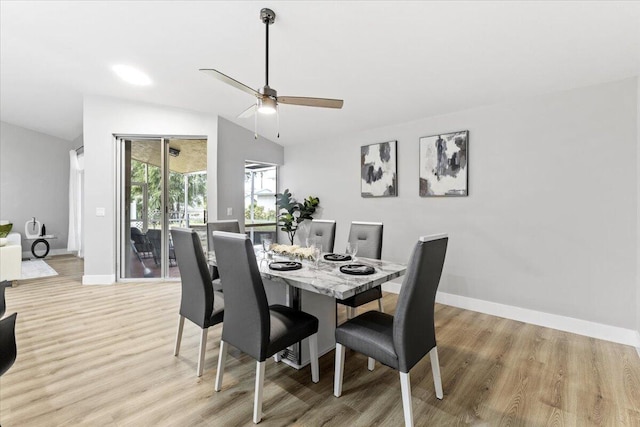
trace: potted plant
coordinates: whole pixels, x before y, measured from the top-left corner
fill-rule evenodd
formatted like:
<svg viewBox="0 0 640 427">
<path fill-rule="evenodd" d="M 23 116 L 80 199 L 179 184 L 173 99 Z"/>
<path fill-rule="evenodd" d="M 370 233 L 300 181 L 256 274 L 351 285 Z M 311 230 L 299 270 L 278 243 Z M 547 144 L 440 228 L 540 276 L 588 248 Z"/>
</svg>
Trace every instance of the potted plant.
<svg viewBox="0 0 640 427">
<path fill-rule="evenodd" d="M 278 225 L 281 231 L 286 232 L 292 246 L 293 245 L 295 235 L 301 223 L 307 220 L 313 220 L 312 216 L 319 204 L 319 198 L 311 196 L 305 199 L 303 203 L 297 202 L 287 188 L 281 193 L 276 193 L 276 202 L 278 209 Z"/>
</svg>

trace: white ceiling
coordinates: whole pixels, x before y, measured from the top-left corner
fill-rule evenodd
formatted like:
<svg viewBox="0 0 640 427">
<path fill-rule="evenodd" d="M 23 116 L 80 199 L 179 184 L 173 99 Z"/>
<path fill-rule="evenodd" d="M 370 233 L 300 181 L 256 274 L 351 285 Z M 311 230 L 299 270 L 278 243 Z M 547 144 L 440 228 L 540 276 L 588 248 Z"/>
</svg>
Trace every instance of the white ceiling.
<svg viewBox="0 0 640 427">
<path fill-rule="evenodd" d="M 0 2 L 0 120 L 67 139 L 74 139 L 82 133 L 82 99 L 85 94 L 103 95 L 218 114 L 252 130 L 254 120 L 234 118 L 254 101 L 252 97 L 199 72 L 198 68 L 215 68 L 256 89 L 264 84 L 264 26 L 258 18 L 261 7 L 271 7 L 277 14 L 276 23 L 270 27 L 270 84 L 280 95 L 342 98 L 346 101 L 342 110 L 280 105 L 280 140 L 276 140 L 275 119 L 265 117 L 259 125 L 259 133 L 284 145 L 333 137 L 348 132 L 398 123 L 479 106 L 640 75 L 640 2 L 450 2 L 316 1 L 180 2 L 176 1 Z M 133 87 L 119 80 L 109 68 L 118 62 L 135 66 L 149 74 L 155 84 L 148 87 Z"/>
</svg>

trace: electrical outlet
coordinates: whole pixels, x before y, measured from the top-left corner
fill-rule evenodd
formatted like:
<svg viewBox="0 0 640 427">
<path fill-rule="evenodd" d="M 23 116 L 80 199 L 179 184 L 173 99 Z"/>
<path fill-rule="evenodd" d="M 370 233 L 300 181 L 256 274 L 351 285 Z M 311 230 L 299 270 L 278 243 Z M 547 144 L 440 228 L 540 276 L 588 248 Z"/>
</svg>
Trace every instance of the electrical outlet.
<svg viewBox="0 0 640 427">
<path fill-rule="evenodd" d="M 232 216 L 233 214 L 233 209 L 230 207 L 228 207 L 227 210 L 227 216 Z"/>
<path fill-rule="evenodd" d="M 105 208 L 101 207 L 97 207 L 96 210 L 96 216 L 99 217 L 104 217 L 106 213 Z"/>
</svg>

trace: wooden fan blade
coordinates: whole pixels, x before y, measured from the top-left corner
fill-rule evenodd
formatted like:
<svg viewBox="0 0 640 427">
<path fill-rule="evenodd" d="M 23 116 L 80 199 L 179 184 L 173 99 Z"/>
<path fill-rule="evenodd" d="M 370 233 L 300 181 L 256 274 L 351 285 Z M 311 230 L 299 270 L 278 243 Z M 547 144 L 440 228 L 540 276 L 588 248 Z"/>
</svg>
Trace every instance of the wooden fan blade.
<svg viewBox="0 0 640 427">
<path fill-rule="evenodd" d="M 252 105 L 237 116 L 237 118 L 246 118 L 256 114 L 257 110 L 256 112 L 257 107 L 256 104 L 254 104 Z"/>
<path fill-rule="evenodd" d="M 294 105 L 317 107 L 332 108 L 340 109 L 343 105 L 344 101 L 339 99 L 316 98 L 304 97 L 300 97 L 280 96 L 276 99 L 278 103 Z"/>
<path fill-rule="evenodd" d="M 201 69 L 199 70 L 215 78 L 232 86 L 256 97 L 260 98 L 261 94 L 255 90 L 248 86 L 220 72 L 214 69 Z"/>
</svg>

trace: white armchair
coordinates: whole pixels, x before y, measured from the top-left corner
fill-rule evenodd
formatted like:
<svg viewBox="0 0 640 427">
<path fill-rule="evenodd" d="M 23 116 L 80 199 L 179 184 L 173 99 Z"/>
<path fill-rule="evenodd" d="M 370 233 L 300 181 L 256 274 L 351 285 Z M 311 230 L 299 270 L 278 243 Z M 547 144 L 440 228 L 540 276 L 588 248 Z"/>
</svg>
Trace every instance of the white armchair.
<svg viewBox="0 0 640 427">
<path fill-rule="evenodd" d="M 0 246 L 0 281 L 12 281 L 21 279 L 21 264 L 22 256 L 21 235 L 15 231 L 7 235 L 6 239 L 6 243 L 4 246 Z"/>
</svg>

